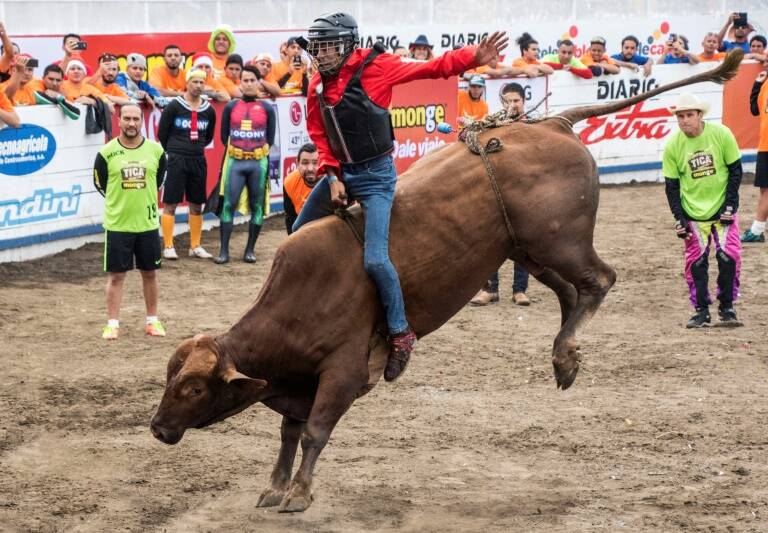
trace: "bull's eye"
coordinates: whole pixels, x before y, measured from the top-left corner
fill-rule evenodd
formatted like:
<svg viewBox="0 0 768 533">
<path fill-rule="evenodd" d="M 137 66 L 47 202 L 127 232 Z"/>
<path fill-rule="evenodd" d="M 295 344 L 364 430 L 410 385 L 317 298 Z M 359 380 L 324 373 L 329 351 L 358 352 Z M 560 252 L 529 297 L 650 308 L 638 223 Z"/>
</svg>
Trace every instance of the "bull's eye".
<svg viewBox="0 0 768 533">
<path fill-rule="evenodd" d="M 200 388 L 192 388 L 191 391 L 191 395 L 196 396 L 202 394 L 202 389 Z"/>
</svg>

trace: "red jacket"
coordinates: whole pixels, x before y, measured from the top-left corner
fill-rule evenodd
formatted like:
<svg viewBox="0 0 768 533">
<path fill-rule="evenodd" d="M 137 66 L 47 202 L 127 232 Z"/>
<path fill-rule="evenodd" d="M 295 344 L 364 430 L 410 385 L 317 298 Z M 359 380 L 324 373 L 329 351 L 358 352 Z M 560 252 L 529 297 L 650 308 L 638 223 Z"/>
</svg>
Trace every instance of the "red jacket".
<svg viewBox="0 0 768 533">
<path fill-rule="evenodd" d="M 399 57 L 392 54 L 384 53 L 375 58 L 364 70 L 361 79 L 361 83 L 372 102 L 385 109 L 390 107 L 393 86 L 416 80 L 423 79 L 448 78 L 476 66 L 475 61 L 476 46 L 470 46 L 454 51 L 450 51 L 435 59 L 426 62 L 404 61 Z M 340 176 L 340 164 L 331 151 L 323 125 L 319 103 L 315 89 L 321 81 L 320 73 L 315 73 L 310 81 L 307 102 L 307 128 L 312 141 L 318 146 L 319 162 L 318 174 L 325 174 L 327 168 L 333 168 Z M 322 80 L 324 97 L 327 105 L 335 105 L 340 99 L 347 85 L 372 49 L 356 49 L 341 68 L 337 76 Z"/>
</svg>

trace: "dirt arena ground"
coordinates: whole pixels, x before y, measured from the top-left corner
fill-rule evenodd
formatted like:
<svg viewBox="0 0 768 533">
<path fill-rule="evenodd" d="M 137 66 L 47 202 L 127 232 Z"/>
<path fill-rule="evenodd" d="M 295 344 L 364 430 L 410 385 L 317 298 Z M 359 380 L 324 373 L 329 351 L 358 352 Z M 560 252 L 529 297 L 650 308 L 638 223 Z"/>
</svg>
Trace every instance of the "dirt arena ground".
<svg viewBox="0 0 768 533">
<path fill-rule="evenodd" d="M 511 264 L 502 269 L 502 303 L 486 308 L 465 308 L 444 327 L 421 342 L 406 375 L 393 386 L 383 382 L 344 416 L 317 466 L 314 505 L 304 514 L 287 515 L 254 507 L 267 481 L 279 444 L 279 416 L 260 405 L 206 430 L 189 432 L 177 447 L 164 446 L 151 436 L 147 425 L 163 391 L 165 363 L 179 341 L 200 331 L 217 332 L 227 328 L 256 295 L 267 274 L 275 248 L 284 237 L 283 219 L 271 220 L 258 245 L 256 266 L 236 261 L 227 268 L 186 258 L 163 267 L 161 313 L 170 335 L 161 341 L 143 336 L 143 309 L 138 274 L 129 276 L 122 314 L 122 338 L 116 343 L 102 342 L 104 276 L 100 269 L 99 244 L 26 264 L 0 265 L 0 337 L 3 345 L 0 396 L 0 531 L 258 531 L 262 532 L 457 531 L 768 531 L 767 331 L 768 247 L 754 244 L 744 251 L 742 302 L 737 306 L 746 328 L 688 331 L 682 328 L 690 313 L 682 274 L 681 243 L 675 238 L 661 185 L 603 189 L 596 239 L 598 252 L 619 272 L 619 281 L 581 338 L 584 363 L 574 386 L 564 393 L 555 389 L 550 361 L 551 344 L 560 324 L 555 296 L 535 281 L 530 284 L 531 308 L 511 305 Z M 742 187 L 742 227 L 751 221 L 756 197 L 753 186 Z M 215 233 L 206 233 L 203 244 L 216 251 Z M 240 228 L 233 249 L 242 250 L 246 234 Z"/>
</svg>

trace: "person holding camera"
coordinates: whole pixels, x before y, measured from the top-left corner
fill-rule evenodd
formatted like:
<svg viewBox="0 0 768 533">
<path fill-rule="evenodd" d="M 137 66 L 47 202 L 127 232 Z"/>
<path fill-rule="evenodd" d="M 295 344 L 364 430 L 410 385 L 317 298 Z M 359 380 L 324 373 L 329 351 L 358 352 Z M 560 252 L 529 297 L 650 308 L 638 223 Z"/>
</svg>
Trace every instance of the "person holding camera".
<svg viewBox="0 0 768 533">
<path fill-rule="evenodd" d="M 743 49 L 745 54 L 750 52 L 748 36 L 755 29 L 747 22 L 747 13 L 743 12 L 732 12 L 729 16 L 725 24 L 718 34 L 719 50 L 727 52 L 734 48 L 739 47 Z M 733 34 L 733 41 L 725 40 L 726 35 L 730 34 L 731 30 Z"/>
<path fill-rule="evenodd" d="M 59 65 L 65 73 L 66 72 L 69 61 L 75 58 L 82 60 L 79 56 L 83 51 L 87 49 L 87 43 L 81 40 L 81 35 L 70 33 L 63 36 L 62 47 L 64 54 L 63 58 L 59 63 Z"/>
<path fill-rule="evenodd" d="M 273 81 L 277 83 L 281 89 L 281 94 L 299 94 L 306 95 L 309 82 L 307 71 L 307 67 L 302 57 L 302 50 L 299 45 L 296 37 L 292 37 L 287 40 L 285 51 L 282 61 L 274 65 L 266 81 Z"/>
<path fill-rule="evenodd" d="M 685 276 L 689 288 L 690 300 L 696 312 L 688 321 L 686 328 L 708 327 L 711 322 L 709 306 L 712 302 L 708 287 L 708 264 L 710 247 L 714 239 L 719 274 L 717 279 L 720 325 L 727 327 L 740 326 L 733 304 L 739 295 L 741 258 L 741 245 L 738 226 L 739 188 L 742 176 L 741 153 L 733 133 L 725 125 L 703 121 L 710 105 L 690 93 L 682 93 L 670 111 L 675 115 L 680 130 L 671 136 L 664 149 L 662 172 L 665 178 L 666 194 L 670 208 L 676 222 L 675 228 L 677 236 L 684 240 Z"/>
<path fill-rule="evenodd" d="M 0 84 L 0 88 L 15 106 L 36 105 L 37 101 L 35 96 L 35 92 L 44 90 L 42 81 L 34 78 L 34 71 L 38 66 L 38 60 L 33 58 L 28 54 L 20 54 L 16 56 L 10 79 Z"/>
<path fill-rule="evenodd" d="M 664 45 L 664 54 L 657 60 L 657 64 L 679 64 L 683 63 L 692 64 L 696 64 L 700 62 L 698 56 L 690 52 L 688 48 L 688 39 L 683 35 L 670 33 L 668 39 Z"/>
</svg>

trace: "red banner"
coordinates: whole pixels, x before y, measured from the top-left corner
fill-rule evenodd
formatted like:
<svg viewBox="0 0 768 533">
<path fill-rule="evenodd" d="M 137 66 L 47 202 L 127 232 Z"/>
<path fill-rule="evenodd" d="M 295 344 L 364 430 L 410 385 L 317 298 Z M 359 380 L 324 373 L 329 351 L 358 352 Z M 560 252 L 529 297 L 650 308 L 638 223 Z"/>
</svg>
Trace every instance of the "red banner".
<svg viewBox="0 0 768 533">
<path fill-rule="evenodd" d="M 440 121 L 455 125 L 457 113 L 458 81 L 456 76 L 448 79 L 426 80 L 415 81 L 395 88 L 390 109 L 396 140 L 394 157 L 398 173 L 404 172 L 409 166 L 435 148 L 456 140 L 456 133 L 446 134 L 439 133 L 436 128 Z"/>
</svg>

